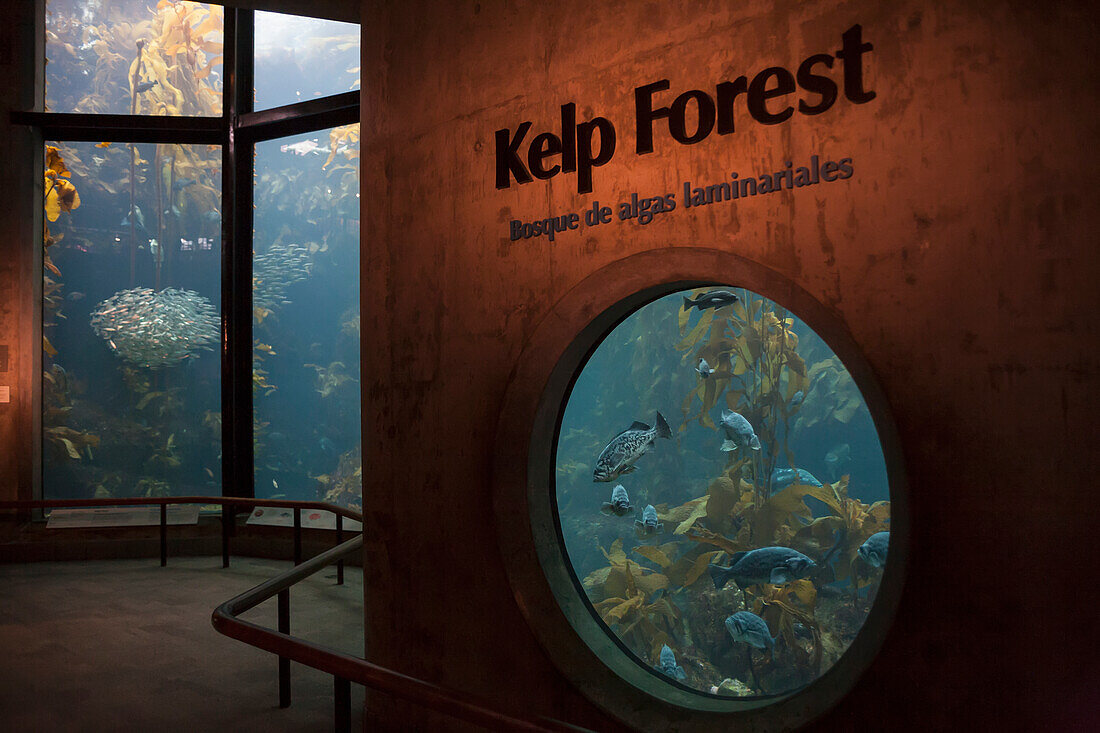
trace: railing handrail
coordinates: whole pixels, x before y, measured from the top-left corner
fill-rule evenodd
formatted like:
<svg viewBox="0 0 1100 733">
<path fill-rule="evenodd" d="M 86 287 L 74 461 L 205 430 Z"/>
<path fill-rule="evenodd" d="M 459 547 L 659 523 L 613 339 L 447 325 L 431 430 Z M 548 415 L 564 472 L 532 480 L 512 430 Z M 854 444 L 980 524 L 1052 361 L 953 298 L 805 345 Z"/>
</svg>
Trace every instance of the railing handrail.
<svg viewBox="0 0 1100 733">
<path fill-rule="evenodd" d="M 493 730 L 592 733 L 586 729 L 547 717 L 523 717 L 494 709 L 489 701 L 471 694 L 437 685 L 370 662 L 364 659 L 240 619 L 238 615 L 287 590 L 296 583 L 361 548 L 364 536 L 359 535 L 317 555 L 221 604 L 212 613 L 211 624 L 221 634 L 332 675 L 338 679 L 353 682 Z M 153 497 L 0 501 L 0 510 L 82 506 L 127 506 L 136 505 L 203 504 L 285 507 L 299 509 L 323 509 L 362 523 L 362 513 L 325 502 L 278 500 L 238 497 L 187 496 L 183 497 Z"/>
<path fill-rule="evenodd" d="M 315 501 L 218 496 L 170 496 L 166 497 L 119 497 L 80 499 L 18 500 L 0 501 L 0 510 L 94 506 L 121 506 L 183 504 L 204 504 L 242 506 L 254 506 L 325 510 L 361 522 L 363 518 L 361 513 L 349 508 L 319 501 Z"/>
</svg>

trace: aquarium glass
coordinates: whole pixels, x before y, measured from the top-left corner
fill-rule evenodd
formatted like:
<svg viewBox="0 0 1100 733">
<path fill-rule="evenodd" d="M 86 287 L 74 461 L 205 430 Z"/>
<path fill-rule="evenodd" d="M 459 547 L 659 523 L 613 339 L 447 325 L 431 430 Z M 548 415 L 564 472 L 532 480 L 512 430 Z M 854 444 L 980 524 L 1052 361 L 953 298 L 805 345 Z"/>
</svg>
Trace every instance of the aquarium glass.
<svg viewBox="0 0 1100 733">
<path fill-rule="evenodd" d="M 222 75 L 223 7 L 204 3 L 143 0 L 48 0 L 46 18 L 46 109 L 53 112 L 95 114 L 134 114 L 168 116 L 219 116 L 222 112 Z"/>
<path fill-rule="evenodd" d="M 359 299 L 359 125 L 355 124 L 257 144 L 254 228 L 254 337 L 255 495 L 259 497 L 322 500 L 359 508 L 362 470 L 360 430 L 359 354 L 360 334 Z"/>
<path fill-rule="evenodd" d="M 255 15 L 255 108 L 259 110 L 295 103 L 358 89 L 360 81 L 360 28 L 358 24 L 258 11 Z"/>
<path fill-rule="evenodd" d="M 565 552 L 586 606 L 616 644 L 651 674 L 655 685 L 668 684 L 713 697 L 758 698 L 791 693 L 813 682 L 836 662 L 859 632 L 877 592 L 890 536 L 890 495 L 883 453 L 868 407 L 848 370 L 821 337 L 781 304 L 745 289 L 717 286 L 669 294 L 636 310 L 605 337 L 577 375 L 565 407 L 556 444 L 555 501 Z"/>
<path fill-rule="evenodd" d="M 61 142 L 46 144 L 43 300 L 42 462 L 44 499 L 221 494 L 220 378 L 221 156 L 217 146 Z"/>
</svg>

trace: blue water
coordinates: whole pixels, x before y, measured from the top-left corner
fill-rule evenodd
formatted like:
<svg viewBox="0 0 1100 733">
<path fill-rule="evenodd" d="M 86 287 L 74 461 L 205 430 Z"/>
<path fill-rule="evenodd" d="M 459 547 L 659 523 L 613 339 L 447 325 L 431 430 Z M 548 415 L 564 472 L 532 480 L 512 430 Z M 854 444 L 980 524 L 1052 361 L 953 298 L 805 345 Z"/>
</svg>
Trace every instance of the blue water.
<svg viewBox="0 0 1100 733">
<path fill-rule="evenodd" d="M 216 146 L 54 142 L 69 171 L 64 176 L 79 193 L 79 204 L 46 224 L 57 242 L 46 251 L 61 275 L 44 270 L 43 331 L 49 343 L 43 365 L 43 493 L 46 498 L 65 497 L 219 494 L 222 490 L 220 319 L 222 260 L 221 150 Z M 269 280 L 255 283 L 254 335 L 255 495 L 359 503 L 361 492 L 358 295 L 359 252 L 358 126 L 259 143 L 255 153 L 254 274 Z M 217 116 L 221 109 L 221 8 L 212 5 L 50 0 L 47 24 L 47 102 L 53 111 Z M 280 104 L 342 91 L 356 84 L 358 52 L 348 25 L 309 22 L 309 42 L 280 49 L 273 45 L 296 20 L 273 16 L 256 55 L 259 104 Z M 184 290 L 192 308 L 175 317 L 134 304 L 163 301 L 172 289 Z M 169 360 L 141 356 L 179 338 L 193 339 Z M 121 330 L 97 336 L 91 324 L 95 312 Z M 138 39 L 143 42 L 138 92 L 130 76 Z M 190 49 L 173 41 L 184 24 L 192 30 Z M 121 335 L 143 333 L 137 352 L 129 348 Z M 105 300 L 119 294 L 125 306 L 112 312 Z"/>
<path fill-rule="evenodd" d="M 817 609 L 805 609 L 829 638 L 820 645 L 845 648 L 862 622 L 876 575 L 852 557 L 863 539 L 860 526 L 849 525 L 844 536 L 833 530 L 815 544 L 795 535 L 809 521 L 838 514 L 817 497 L 805 496 L 803 517 L 783 516 L 787 525 L 764 543 L 758 538 L 754 504 L 741 504 L 726 513 L 727 519 L 698 518 L 687 533 L 674 534 L 687 511 L 673 518 L 676 508 L 707 496 L 712 482 L 739 464 L 744 487 L 756 487 L 761 505 L 781 490 L 764 481 L 772 469 L 799 468 L 843 493 L 842 480 L 846 476 L 846 499 L 858 514 L 890 499 L 883 453 L 867 405 L 836 355 L 801 319 L 758 295 L 737 289 L 741 299 L 763 303 L 752 327 L 766 332 L 760 312 L 790 318 L 791 347 L 808 368 L 802 402 L 779 411 L 769 392 L 759 387 L 764 362 L 747 359 L 745 373 L 731 379 L 731 363 L 712 356 L 710 379 L 729 386 L 749 385 L 737 409 L 749 417 L 762 444 L 759 452 L 743 448 L 730 452 L 719 450 L 726 435 L 717 424 L 728 404 L 722 392 L 707 413 L 716 428 L 700 424 L 701 399 L 696 396 L 684 410 L 685 397 L 705 381 L 695 369 L 703 348 L 724 336 L 713 328 L 695 344 L 681 344 L 703 314 L 692 308 L 681 331 L 683 293 L 670 294 L 639 309 L 607 335 L 577 377 L 563 415 L 557 450 L 556 499 L 569 561 L 596 614 L 644 666 L 658 667 L 656 652 L 665 642 L 687 663 L 687 686 L 706 692 L 728 678 L 747 683 L 755 695 L 805 685 L 818 671 L 807 669 L 814 645 L 792 636 L 799 648 L 786 660 L 759 660 L 762 684 L 755 686 L 743 655 L 722 628 L 725 615 L 752 608 L 753 599 L 766 591 L 757 585 L 747 597 L 730 587 L 717 591 L 705 571 L 694 583 L 676 583 L 677 573 L 705 552 L 719 551 L 719 546 L 691 540 L 689 534 L 710 531 L 746 550 L 761 546 L 784 545 L 803 549 L 824 569 L 813 581 L 819 599 Z M 658 411 L 671 427 L 672 439 L 656 438 L 635 468 L 608 482 L 593 482 L 593 469 L 604 446 L 636 420 L 653 427 Z M 631 608 L 622 619 L 607 613 L 617 602 L 630 600 L 631 590 L 613 581 L 603 586 L 615 547 L 620 545 L 634 576 L 665 587 L 638 588 L 641 612 Z M 635 509 L 623 518 L 600 513 L 616 484 L 626 487 Z M 634 526 L 647 504 L 656 506 L 664 527 L 656 535 L 640 536 Z M 717 313 L 729 323 L 725 338 L 752 328 L 727 308 Z M 862 575 L 850 610 L 832 598 L 855 591 L 846 570 L 850 566 Z M 783 368 L 778 401 L 786 406 L 790 366 Z M 727 563 L 730 552 L 720 552 L 710 562 Z M 842 525 L 839 516 L 826 520 L 833 529 Z M 668 569 L 652 557 L 680 566 Z M 747 455 L 753 460 L 747 466 L 736 462 Z M 875 510 L 888 518 L 887 503 Z M 838 548 L 831 557 L 825 554 L 836 542 Z M 846 560 L 835 559 L 846 548 Z"/>
</svg>

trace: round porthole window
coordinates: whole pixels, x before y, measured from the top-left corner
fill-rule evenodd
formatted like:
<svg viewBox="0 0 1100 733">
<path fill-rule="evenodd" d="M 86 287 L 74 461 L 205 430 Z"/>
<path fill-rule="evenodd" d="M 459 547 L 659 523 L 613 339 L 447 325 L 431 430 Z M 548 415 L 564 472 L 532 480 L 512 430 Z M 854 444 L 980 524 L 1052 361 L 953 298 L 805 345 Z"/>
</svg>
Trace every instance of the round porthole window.
<svg viewBox="0 0 1100 733">
<path fill-rule="evenodd" d="M 853 645 L 873 608 L 891 552 L 891 490 L 883 448 L 867 401 L 846 365 L 825 340 L 785 305 L 746 288 L 715 285 L 678 290 L 650 300 L 622 316 L 579 360 L 558 412 L 550 463 L 550 514 L 561 547 L 540 556 L 559 558 L 573 587 L 553 589 L 571 622 L 588 644 L 616 673 L 647 694 L 683 707 L 712 711 L 756 707 L 795 695 L 828 673 Z"/>
</svg>

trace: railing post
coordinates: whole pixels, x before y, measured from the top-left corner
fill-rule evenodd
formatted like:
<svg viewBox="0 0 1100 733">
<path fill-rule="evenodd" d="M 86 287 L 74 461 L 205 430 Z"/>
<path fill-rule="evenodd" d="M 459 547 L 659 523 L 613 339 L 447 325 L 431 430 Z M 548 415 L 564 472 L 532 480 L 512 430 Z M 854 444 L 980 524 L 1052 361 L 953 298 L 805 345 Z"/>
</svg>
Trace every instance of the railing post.
<svg viewBox="0 0 1100 733">
<path fill-rule="evenodd" d="M 343 533 L 342 522 L 343 518 L 341 514 L 336 514 L 336 544 L 339 545 L 343 543 Z M 342 558 L 337 561 L 337 584 L 341 586 L 344 582 L 344 562 Z"/>
<path fill-rule="evenodd" d="M 335 733 L 350 733 L 350 709 L 351 705 L 350 694 L 350 681 L 333 675 L 334 687 L 334 727 Z"/>
<path fill-rule="evenodd" d="M 286 708 L 290 706 L 291 702 L 290 675 L 290 659 L 280 656 L 278 663 L 279 691 L 279 708 Z M 289 588 L 279 592 L 277 597 L 278 611 L 278 631 L 289 636 L 290 630 L 290 603 Z"/>
<path fill-rule="evenodd" d="M 222 506 L 222 552 L 223 568 L 229 568 L 230 546 L 230 521 L 231 523 L 230 505 L 223 503 Z"/>
<path fill-rule="evenodd" d="M 160 503 L 160 564 L 162 567 L 166 566 L 167 554 L 167 503 Z"/>
<path fill-rule="evenodd" d="M 295 506 L 293 514 L 293 551 L 294 565 L 299 565 L 302 561 L 301 524 L 301 509 Z"/>
</svg>

